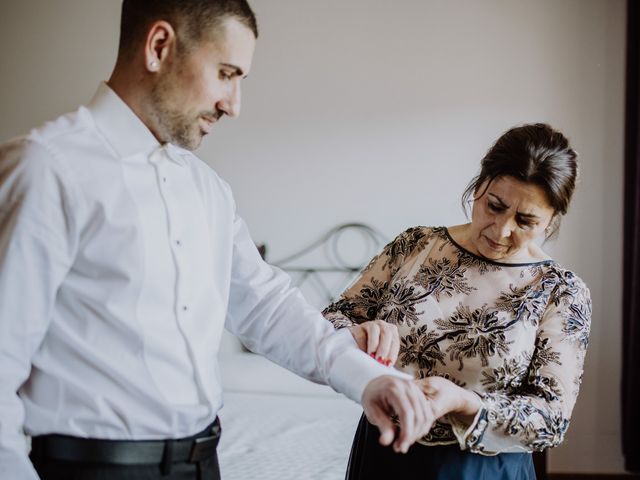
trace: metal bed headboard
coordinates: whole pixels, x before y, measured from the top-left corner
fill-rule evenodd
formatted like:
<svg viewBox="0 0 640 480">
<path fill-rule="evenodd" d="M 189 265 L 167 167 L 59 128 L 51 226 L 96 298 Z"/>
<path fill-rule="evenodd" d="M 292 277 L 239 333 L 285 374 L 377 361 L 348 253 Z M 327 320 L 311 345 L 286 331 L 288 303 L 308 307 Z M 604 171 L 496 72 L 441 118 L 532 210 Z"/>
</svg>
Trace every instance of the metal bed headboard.
<svg viewBox="0 0 640 480">
<path fill-rule="evenodd" d="M 368 263 L 370 259 L 380 251 L 386 242 L 385 236 L 375 228 L 363 223 L 345 223 L 331 229 L 309 245 L 290 255 L 270 263 L 289 273 L 295 285 L 300 288 L 303 292 L 311 290 L 323 305 L 317 305 L 323 307 L 334 301 Z M 351 258 L 355 252 L 360 257 L 355 260 Z M 347 236 L 351 240 L 347 246 L 344 242 Z"/>
</svg>

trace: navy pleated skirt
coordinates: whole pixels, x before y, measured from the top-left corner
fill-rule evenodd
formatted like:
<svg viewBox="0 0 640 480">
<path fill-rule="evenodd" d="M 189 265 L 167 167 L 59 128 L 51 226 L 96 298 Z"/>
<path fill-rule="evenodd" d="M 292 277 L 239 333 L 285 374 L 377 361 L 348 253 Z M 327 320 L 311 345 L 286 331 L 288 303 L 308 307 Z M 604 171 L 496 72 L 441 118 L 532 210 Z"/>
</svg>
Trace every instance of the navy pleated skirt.
<svg viewBox="0 0 640 480">
<path fill-rule="evenodd" d="M 493 456 L 485 456 L 460 450 L 459 445 L 429 446 L 414 444 L 406 454 L 396 454 L 391 447 L 383 447 L 378 443 L 379 433 L 377 427 L 371 425 L 363 414 L 360 422 L 353 443 L 346 476 L 346 480 L 374 480 L 379 479 L 390 480 L 398 478 L 404 480 L 536 480 L 531 453 L 504 453 Z"/>
</svg>

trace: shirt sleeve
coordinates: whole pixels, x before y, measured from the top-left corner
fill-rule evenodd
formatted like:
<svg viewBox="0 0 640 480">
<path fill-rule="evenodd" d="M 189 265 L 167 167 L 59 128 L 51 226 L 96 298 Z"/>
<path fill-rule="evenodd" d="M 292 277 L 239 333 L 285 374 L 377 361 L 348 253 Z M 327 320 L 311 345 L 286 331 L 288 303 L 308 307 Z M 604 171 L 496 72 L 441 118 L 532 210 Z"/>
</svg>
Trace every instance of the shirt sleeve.
<svg viewBox="0 0 640 480">
<path fill-rule="evenodd" d="M 339 329 L 372 320 L 380 319 L 394 323 L 401 322 L 405 316 L 415 314 L 412 310 L 403 308 L 400 303 L 392 301 L 394 297 L 407 295 L 411 296 L 415 294 L 412 287 L 406 286 L 401 279 L 397 281 L 392 281 L 394 276 L 409 256 L 424 247 L 424 240 L 429 234 L 429 230 L 422 227 L 413 227 L 399 234 L 395 239 L 385 246 L 381 252 L 371 260 L 358 277 L 341 295 L 339 299 L 327 307 L 323 312 L 325 318 L 331 322 L 335 328 Z"/>
<path fill-rule="evenodd" d="M 48 328 L 57 290 L 70 266 L 72 255 L 70 236 L 72 225 L 68 195 L 59 176 L 51 171 L 51 153 L 40 145 L 28 140 L 19 140 L 0 146 L 0 478 L 33 479 L 38 478 L 27 456 L 27 445 L 23 434 L 24 408 L 18 394 L 19 389 L 29 376 L 32 356 L 41 343 Z"/>
<path fill-rule="evenodd" d="M 588 343 L 591 315 L 591 303 L 589 291 L 582 281 L 569 272 L 566 272 L 551 296 L 550 302 L 539 324 L 535 346 L 524 385 L 513 393 L 497 392 L 480 394 L 484 406 L 480 409 L 471 426 L 465 425 L 450 416 L 450 422 L 461 447 L 476 453 L 493 454 L 508 452 L 537 451 L 556 446 L 561 443 L 568 428 L 572 411 L 576 401 L 582 377 L 584 360 Z"/>
<path fill-rule="evenodd" d="M 226 328 L 240 338 L 250 350 L 263 355 L 280 365 L 311 381 L 328 384 L 337 391 L 360 403 L 364 389 L 371 380 L 382 375 L 392 375 L 407 379 L 411 378 L 392 368 L 383 366 L 358 349 L 357 345 L 349 331 L 336 332 L 317 310 L 307 303 L 300 291 L 292 286 L 290 278 L 287 274 L 263 261 L 250 237 L 247 227 L 241 218 L 236 217 L 234 224 L 234 239 L 230 299 L 226 323 Z"/>
</svg>

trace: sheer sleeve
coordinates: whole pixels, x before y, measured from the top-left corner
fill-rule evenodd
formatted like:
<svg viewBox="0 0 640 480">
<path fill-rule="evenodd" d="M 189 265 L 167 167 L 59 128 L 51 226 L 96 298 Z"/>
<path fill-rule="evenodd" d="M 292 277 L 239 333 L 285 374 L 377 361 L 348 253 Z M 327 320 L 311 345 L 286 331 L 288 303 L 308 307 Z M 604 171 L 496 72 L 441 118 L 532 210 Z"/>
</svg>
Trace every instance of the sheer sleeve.
<svg viewBox="0 0 640 480">
<path fill-rule="evenodd" d="M 363 322 L 380 318 L 396 324 L 397 316 L 405 314 L 393 308 L 394 304 L 388 301 L 395 295 L 406 293 L 410 294 L 414 292 L 401 292 L 404 286 L 400 283 L 392 284 L 392 279 L 409 256 L 424 246 L 424 241 L 429 235 L 431 230 L 424 227 L 413 227 L 398 235 L 395 239 L 385 246 L 381 252 L 371 260 L 352 284 L 343 292 L 338 300 L 327 307 L 323 312 L 324 316 L 333 324 L 336 329 L 352 326 Z"/>
<path fill-rule="evenodd" d="M 450 418 L 454 432 L 462 448 L 478 453 L 491 454 L 506 452 L 537 451 L 556 446 L 563 440 L 578 393 L 583 371 L 583 365 L 588 342 L 591 314 L 591 301 L 589 291 L 581 280 L 569 271 L 563 271 L 560 276 L 560 280 L 551 295 L 549 303 L 538 326 L 535 348 L 530 360 L 527 377 L 522 387 L 511 393 L 497 392 L 480 394 L 484 407 L 479 411 L 470 427 L 461 423 L 454 418 Z"/>
</svg>

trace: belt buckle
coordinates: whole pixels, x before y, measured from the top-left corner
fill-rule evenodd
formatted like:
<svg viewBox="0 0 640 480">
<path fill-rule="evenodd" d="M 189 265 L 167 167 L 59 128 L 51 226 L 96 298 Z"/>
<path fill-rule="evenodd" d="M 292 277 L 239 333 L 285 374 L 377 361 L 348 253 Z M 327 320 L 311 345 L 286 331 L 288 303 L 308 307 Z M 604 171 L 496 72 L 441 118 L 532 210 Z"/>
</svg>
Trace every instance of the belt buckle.
<svg viewBox="0 0 640 480">
<path fill-rule="evenodd" d="M 215 456 L 217 446 L 219 437 L 218 435 L 212 435 L 195 439 L 194 441 L 189 460 L 189 462 L 193 463 L 201 461 L 207 458 L 211 458 Z"/>
</svg>

